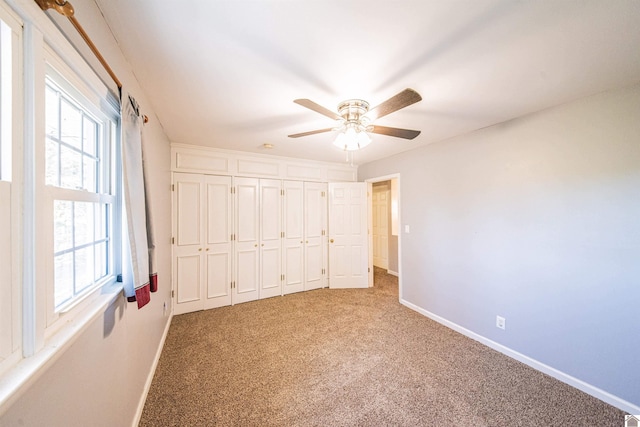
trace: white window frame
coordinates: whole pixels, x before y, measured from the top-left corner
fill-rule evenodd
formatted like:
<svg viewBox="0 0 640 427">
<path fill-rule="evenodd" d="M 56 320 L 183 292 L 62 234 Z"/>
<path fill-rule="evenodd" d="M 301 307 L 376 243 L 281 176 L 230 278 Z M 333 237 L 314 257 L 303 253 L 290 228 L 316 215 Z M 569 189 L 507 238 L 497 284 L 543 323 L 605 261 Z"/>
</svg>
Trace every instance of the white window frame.
<svg viewBox="0 0 640 427">
<path fill-rule="evenodd" d="M 84 109 L 96 120 L 103 123 L 102 138 L 111 141 L 108 152 L 104 153 L 109 169 L 109 193 L 95 193 L 87 191 L 62 188 L 45 184 L 45 135 L 43 130 L 36 142 L 36 157 L 42 160 L 37 161 L 36 179 L 41 185 L 42 196 L 40 200 L 42 209 L 37 210 L 43 213 L 37 218 L 41 225 L 42 234 L 41 245 L 47 251 L 41 251 L 41 260 L 44 267 L 46 288 L 45 340 L 51 337 L 83 311 L 92 306 L 102 293 L 101 289 L 117 287 L 116 280 L 119 269 L 119 238 L 120 233 L 119 196 L 117 189 L 117 177 L 121 175 L 117 153 L 118 137 L 117 126 L 119 119 L 116 110 L 110 110 L 109 106 L 97 92 L 57 55 L 50 46 L 44 45 L 44 72 L 42 89 L 46 78 L 51 80 L 78 105 Z M 55 304 L 54 261 L 53 252 L 53 200 L 66 200 L 84 202 L 106 203 L 111 205 L 110 230 L 108 265 L 108 275 L 66 303 L 56 309 Z M 44 110 L 42 110 L 43 117 L 40 123 L 44 125 Z M 42 96 L 44 100 L 44 90 Z"/>
<path fill-rule="evenodd" d="M 22 275 L 22 223 L 21 219 L 22 207 L 22 114 L 23 110 L 22 57 L 22 20 L 4 5 L 0 3 L 0 17 L 6 30 L 2 36 L 2 43 L 11 43 L 11 53 L 8 57 L 5 50 L 2 56 L 3 67 L 10 66 L 11 82 L 2 82 L 1 92 L 6 95 L 9 90 L 9 99 L 4 98 L 1 109 L 11 108 L 10 115 L 3 114 L 5 121 L 0 138 L 0 194 L 2 194 L 2 215 L 7 221 L 2 224 L 3 244 L 10 248 L 11 253 L 8 257 L 3 251 L 0 266 L 5 274 L 0 274 L 0 376 L 18 362 L 22 356 L 21 279 Z M 10 132 L 6 131 L 9 124 Z M 8 229 L 3 229 L 8 224 Z M 9 41 L 4 37 L 10 37 Z"/>
</svg>

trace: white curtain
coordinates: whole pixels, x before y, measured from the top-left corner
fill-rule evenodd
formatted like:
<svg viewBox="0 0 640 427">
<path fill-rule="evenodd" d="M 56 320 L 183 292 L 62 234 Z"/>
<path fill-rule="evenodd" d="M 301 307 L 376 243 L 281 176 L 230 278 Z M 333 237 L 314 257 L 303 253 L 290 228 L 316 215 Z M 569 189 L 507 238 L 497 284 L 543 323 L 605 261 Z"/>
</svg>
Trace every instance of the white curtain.
<svg viewBox="0 0 640 427">
<path fill-rule="evenodd" d="M 150 291 L 157 291 L 157 275 L 150 273 L 150 259 L 154 258 L 154 250 L 152 226 L 149 221 L 151 217 L 147 209 L 142 149 L 142 119 L 140 115 L 138 105 L 133 97 L 124 95 L 121 101 L 122 109 L 122 153 L 123 175 L 123 202 L 124 206 L 123 225 L 123 278 L 125 294 L 129 301 L 136 301 L 139 309 L 150 301 Z"/>
</svg>

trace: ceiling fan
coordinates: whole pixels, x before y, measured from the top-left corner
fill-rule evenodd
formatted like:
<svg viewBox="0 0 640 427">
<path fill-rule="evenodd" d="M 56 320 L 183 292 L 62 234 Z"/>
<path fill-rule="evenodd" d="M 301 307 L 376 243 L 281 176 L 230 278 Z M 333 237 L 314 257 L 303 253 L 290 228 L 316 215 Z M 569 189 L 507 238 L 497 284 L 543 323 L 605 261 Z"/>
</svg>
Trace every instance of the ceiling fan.
<svg viewBox="0 0 640 427">
<path fill-rule="evenodd" d="M 290 138 L 295 138 L 333 131 L 340 132 L 333 144 L 343 149 L 350 151 L 362 148 L 368 144 L 371 140 L 368 134 L 372 133 L 407 139 L 413 139 L 419 135 L 421 131 L 376 125 L 372 124 L 373 121 L 422 100 L 421 96 L 413 89 L 408 88 L 371 109 L 368 102 L 360 99 L 351 99 L 341 102 L 338 106 L 337 113 L 326 108 L 308 99 L 295 99 L 295 103 L 338 121 L 338 126 L 289 135 Z"/>
</svg>

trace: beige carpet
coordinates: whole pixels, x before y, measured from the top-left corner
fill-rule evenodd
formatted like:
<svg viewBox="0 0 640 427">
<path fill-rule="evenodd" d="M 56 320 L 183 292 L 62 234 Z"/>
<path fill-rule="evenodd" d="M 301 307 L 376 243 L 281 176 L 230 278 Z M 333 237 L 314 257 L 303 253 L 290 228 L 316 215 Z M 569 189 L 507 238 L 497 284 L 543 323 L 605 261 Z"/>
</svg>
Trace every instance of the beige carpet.
<svg viewBox="0 0 640 427">
<path fill-rule="evenodd" d="M 399 304 L 396 278 L 376 269 L 375 288 L 360 290 L 316 290 L 174 317 L 139 426 L 531 426 L 624 426 L 624 413 L 615 408 L 467 338 Z"/>
</svg>

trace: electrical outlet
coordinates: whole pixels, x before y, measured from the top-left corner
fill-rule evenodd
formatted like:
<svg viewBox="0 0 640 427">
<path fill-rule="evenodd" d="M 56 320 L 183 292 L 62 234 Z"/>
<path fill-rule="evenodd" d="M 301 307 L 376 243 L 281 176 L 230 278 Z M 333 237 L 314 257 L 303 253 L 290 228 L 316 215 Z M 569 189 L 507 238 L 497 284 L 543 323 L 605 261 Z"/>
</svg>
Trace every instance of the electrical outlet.
<svg viewBox="0 0 640 427">
<path fill-rule="evenodd" d="M 501 329 L 504 330 L 506 329 L 506 320 L 505 318 L 500 316 L 496 316 L 496 327 Z"/>
</svg>

